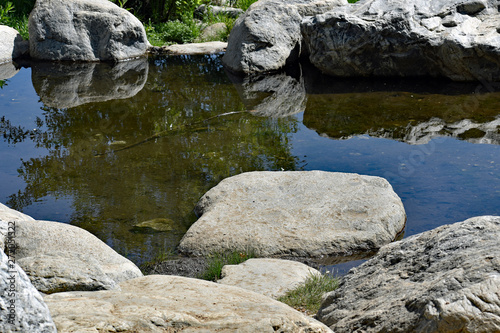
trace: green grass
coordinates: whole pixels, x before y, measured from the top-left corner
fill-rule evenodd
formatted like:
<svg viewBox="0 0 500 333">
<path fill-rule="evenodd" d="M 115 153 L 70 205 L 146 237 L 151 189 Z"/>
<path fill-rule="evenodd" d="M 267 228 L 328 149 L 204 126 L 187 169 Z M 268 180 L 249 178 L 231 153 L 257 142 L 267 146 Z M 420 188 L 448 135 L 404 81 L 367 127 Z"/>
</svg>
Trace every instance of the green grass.
<svg viewBox="0 0 500 333">
<path fill-rule="evenodd" d="M 175 253 L 172 249 L 168 248 L 169 249 L 164 249 L 159 251 L 157 255 L 152 259 L 140 265 L 140 269 L 144 275 L 148 274 L 156 265 L 160 263 L 165 261 L 170 260 L 174 257 L 175 257 Z"/>
<path fill-rule="evenodd" d="M 300 285 L 295 289 L 291 290 L 281 297 L 278 300 L 298 310 L 311 314 L 317 313 L 321 304 L 323 295 L 338 288 L 339 280 L 332 276 L 327 274 L 319 276 L 311 274 L 304 283 Z"/>
<path fill-rule="evenodd" d="M 204 272 L 200 274 L 199 278 L 204 280 L 215 281 L 219 280 L 221 277 L 221 273 L 223 266 L 228 265 L 236 265 L 241 263 L 251 258 L 255 258 L 255 254 L 251 251 L 242 252 L 240 251 L 233 251 L 235 252 L 221 253 L 215 253 L 209 256 L 207 262 L 207 267 Z"/>
</svg>

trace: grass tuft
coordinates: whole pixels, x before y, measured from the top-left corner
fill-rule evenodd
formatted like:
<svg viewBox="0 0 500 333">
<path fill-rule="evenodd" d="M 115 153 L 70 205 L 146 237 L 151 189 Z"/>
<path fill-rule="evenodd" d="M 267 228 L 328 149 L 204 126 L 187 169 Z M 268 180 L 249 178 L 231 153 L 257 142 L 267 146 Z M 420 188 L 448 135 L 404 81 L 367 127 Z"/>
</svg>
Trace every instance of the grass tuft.
<svg viewBox="0 0 500 333">
<path fill-rule="evenodd" d="M 278 299 L 278 301 L 282 302 L 300 311 L 305 312 L 308 314 L 314 314 L 318 312 L 322 301 L 323 295 L 338 288 L 339 280 L 331 275 L 327 274 L 323 275 L 317 275 L 311 274 L 304 283 L 289 291 L 283 296 Z"/>
<path fill-rule="evenodd" d="M 221 277 L 221 273 L 223 266 L 228 265 L 236 265 L 241 263 L 251 258 L 255 257 L 254 251 L 248 251 L 244 252 L 238 251 L 223 253 L 215 253 L 209 256 L 207 260 L 207 267 L 203 273 L 198 278 L 211 281 L 218 281 Z"/>
</svg>

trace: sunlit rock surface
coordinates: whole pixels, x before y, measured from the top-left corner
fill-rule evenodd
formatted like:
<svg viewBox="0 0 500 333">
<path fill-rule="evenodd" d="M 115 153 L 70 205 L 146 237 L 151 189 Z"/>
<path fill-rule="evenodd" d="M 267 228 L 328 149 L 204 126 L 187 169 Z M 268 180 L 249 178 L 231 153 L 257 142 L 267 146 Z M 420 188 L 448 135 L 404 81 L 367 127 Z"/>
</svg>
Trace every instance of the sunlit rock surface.
<svg viewBox="0 0 500 333">
<path fill-rule="evenodd" d="M 6 244 L 9 240 L 7 235 L 9 223 L 15 223 L 16 260 L 26 271 L 35 286 L 45 293 L 50 293 L 71 290 L 90 290 L 113 289 L 119 282 L 142 276 L 141 271 L 130 261 L 120 255 L 103 242 L 86 230 L 64 223 L 35 220 L 0 204 L 0 233 L 1 243 Z"/>
<path fill-rule="evenodd" d="M 36 62 L 32 66 L 32 77 L 33 85 L 45 106 L 60 108 L 69 108 L 92 102 L 100 102 L 117 99 L 123 99 L 132 97 L 142 90 L 147 80 L 149 64 L 146 58 L 142 58 L 114 64 L 98 63 Z"/>
<path fill-rule="evenodd" d="M 4 253 L 3 248 L 0 251 L 0 308 L 1 312 L 0 321 L 0 331 L 4 333 L 21 332 L 33 332 L 48 333 L 57 332 L 56 327 L 52 319 L 48 308 L 41 295 L 30 282 L 30 280 L 23 270 L 15 262 L 15 253 L 12 254 L 13 261 L 9 261 L 9 257 Z"/>
<path fill-rule="evenodd" d="M 26 41 L 24 41 L 22 37 L 17 30 L 5 25 L 0 25 L 0 64 L 10 62 L 14 59 L 21 56 L 26 54 L 29 50 L 29 46 Z M 0 79 L 5 79 L 10 77 L 3 77 L 0 70 Z"/>
<path fill-rule="evenodd" d="M 403 204 L 388 182 L 384 178 L 354 174 L 315 171 L 297 172 L 250 172 L 227 178 L 214 187 L 201 198 L 195 209 L 200 218 L 192 225 L 180 242 L 179 250 L 192 255 L 205 256 L 217 252 L 253 250 L 259 256 L 293 256 L 318 258 L 329 257 L 336 261 L 349 261 L 354 256 L 363 256 L 394 240 L 403 230 L 406 220 Z"/>
<path fill-rule="evenodd" d="M 128 11 L 107 0 L 38 0 L 29 18 L 30 52 L 31 57 L 44 60 L 95 61 L 119 61 L 126 60 L 144 55 L 150 45 L 147 39 L 144 27 L 140 21 Z"/>
<path fill-rule="evenodd" d="M 304 47 L 308 51 L 311 62 L 324 73 L 334 76 L 444 76 L 456 81 L 500 81 L 500 36 L 498 30 L 498 22 L 500 18 L 497 0 L 410 0 L 369 0 L 355 3 L 330 12 L 305 19 L 302 23 Z"/>
<path fill-rule="evenodd" d="M 342 280 L 339 289 L 326 295 L 317 317 L 336 332 L 364 332 L 368 333 L 379 332 L 500 332 L 500 236 L 500 217 L 485 216 L 469 219 L 463 222 L 443 226 L 382 247 L 378 254 L 360 266 L 351 270 Z"/>
<path fill-rule="evenodd" d="M 326 326 L 282 303 L 265 296 L 244 289 L 191 278 L 162 275 L 151 275 L 120 283 L 121 291 L 77 292 L 59 293 L 44 297 L 60 333 L 90 331 L 109 332 L 218 332 L 265 332 L 302 333 L 311 332 L 323 333 L 332 332 Z"/>
<path fill-rule="evenodd" d="M 306 279 L 314 275 L 321 276 L 319 271 L 299 262 L 287 260 L 267 258 L 254 258 L 237 265 L 225 265 L 222 269 L 222 278 L 217 281 L 217 283 L 238 287 L 250 290 L 276 299 L 284 295 L 289 291 L 304 283 Z"/>
<path fill-rule="evenodd" d="M 276 0 L 261 0 L 250 6 L 244 14 L 239 17 L 234 26 L 228 39 L 228 48 L 223 60 L 224 65 L 229 69 L 235 72 L 254 73 L 274 71 L 283 67 L 289 62 L 295 61 L 300 54 L 302 38 L 300 28 L 300 24 L 304 16 L 319 14 L 347 4 L 347 0 L 326 0 L 312 1 L 296 0 L 292 1 Z"/>
</svg>

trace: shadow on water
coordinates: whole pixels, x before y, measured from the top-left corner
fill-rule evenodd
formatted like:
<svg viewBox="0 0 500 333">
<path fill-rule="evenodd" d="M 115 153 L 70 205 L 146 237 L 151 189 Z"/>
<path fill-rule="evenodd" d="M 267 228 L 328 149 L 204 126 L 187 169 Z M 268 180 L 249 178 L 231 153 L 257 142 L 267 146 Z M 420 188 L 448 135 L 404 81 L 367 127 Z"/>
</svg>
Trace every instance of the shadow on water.
<svg viewBox="0 0 500 333">
<path fill-rule="evenodd" d="M 0 92 L 0 102 L 8 106 L 0 114 L 0 131 L 4 142 L 0 147 L 0 152 L 12 152 L 11 148 L 30 143 L 29 153 L 16 157 L 19 165 L 0 168 L 0 172 L 18 175 L 22 180 L 16 191 L 1 191 L 0 198 L 10 207 L 27 212 L 39 219 L 53 219 L 83 227 L 138 264 L 154 257 L 162 250 L 175 248 L 186 230 L 197 219 L 193 212 L 194 205 L 205 192 L 226 177 L 253 170 L 311 170 L 344 171 L 380 175 L 397 169 L 396 155 L 389 162 L 387 155 L 376 157 L 375 161 L 344 154 L 364 145 L 375 152 L 381 146 L 394 154 L 412 154 L 407 145 L 395 147 L 394 141 L 427 146 L 435 140 L 446 136 L 474 143 L 498 144 L 500 140 L 500 92 L 477 84 L 458 84 L 444 81 L 410 80 L 337 79 L 320 76 L 308 66 L 272 75 L 237 77 L 225 72 L 217 55 L 200 57 L 148 58 L 112 66 L 108 64 L 90 64 L 38 63 L 30 64 L 33 86 L 42 104 L 28 110 L 17 108 L 1 92 L 8 92 L 16 77 L 6 81 Z M 434 190 L 412 191 L 414 178 L 398 177 L 389 180 L 396 182 L 398 192 L 411 212 L 411 202 Z M 479 170 L 474 176 L 489 181 L 492 189 L 485 196 L 498 199 L 489 206 L 498 206 L 499 182 L 497 164 L 491 164 L 497 169 Z M 64 216 L 36 212 L 46 205 L 52 205 L 54 211 L 68 211 Z M 435 153 L 437 169 L 448 167 Z M 357 140 L 360 135 L 391 140 Z M 486 165 L 495 150 L 478 162 Z M 431 209 L 432 201 L 418 209 L 424 212 Z M 15 114 L 20 112 L 26 113 L 22 120 Z M 413 230 L 424 231 L 425 227 L 419 226 Z M 298 152 L 303 145 L 307 153 Z M 381 165 L 378 172 L 373 163 Z"/>
</svg>

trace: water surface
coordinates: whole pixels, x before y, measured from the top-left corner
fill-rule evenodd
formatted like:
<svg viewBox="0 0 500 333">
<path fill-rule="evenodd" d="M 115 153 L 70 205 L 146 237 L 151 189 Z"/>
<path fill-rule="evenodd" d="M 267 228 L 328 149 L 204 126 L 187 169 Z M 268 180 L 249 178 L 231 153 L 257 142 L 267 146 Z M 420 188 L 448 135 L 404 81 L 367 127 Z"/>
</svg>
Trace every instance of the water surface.
<svg viewBox="0 0 500 333">
<path fill-rule="evenodd" d="M 27 64 L 13 77 L 2 81 L 0 92 L 0 157 L 0 201 L 37 219 L 54 220 L 73 224 L 86 229 L 138 264 L 150 259 L 165 249 L 175 249 L 183 234 L 196 219 L 192 208 L 205 192 L 226 177 L 253 170 L 316 170 L 354 172 L 387 178 L 403 201 L 408 219 L 404 237 L 473 216 L 500 213 L 500 93 L 487 84 L 461 84 L 432 80 L 341 80 L 319 76 L 306 66 L 289 72 L 243 79 L 226 73 L 220 63 L 220 56 L 176 57 L 143 59 L 114 66 L 108 64 L 72 65 L 43 63 Z M 169 230 L 161 232 L 133 227 L 138 223 L 157 218 L 169 221 Z"/>
</svg>

